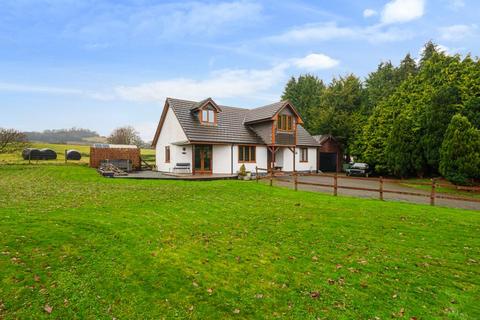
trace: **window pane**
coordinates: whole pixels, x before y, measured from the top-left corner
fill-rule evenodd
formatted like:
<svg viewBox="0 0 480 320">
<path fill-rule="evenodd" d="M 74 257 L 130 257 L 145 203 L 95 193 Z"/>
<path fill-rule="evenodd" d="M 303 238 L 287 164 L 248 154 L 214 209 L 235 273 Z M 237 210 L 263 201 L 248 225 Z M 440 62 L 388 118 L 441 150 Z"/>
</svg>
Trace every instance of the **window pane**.
<svg viewBox="0 0 480 320">
<path fill-rule="evenodd" d="M 207 122 L 208 120 L 208 111 L 206 110 L 202 110 L 202 120 L 203 122 Z"/>
<path fill-rule="evenodd" d="M 250 154 L 249 150 L 250 151 L 249 147 L 244 147 L 245 153 L 245 158 L 244 156 L 245 161 L 250 161 Z"/>
<path fill-rule="evenodd" d="M 208 122 L 214 123 L 214 111 L 210 110 L 208 112 Z"/>
<path fill-rule="evenodd" d="M 245 149 L 241 146 L 238 147 L 239 157 L 239 161 L 244 161 L 243 153 L 243 149 Z"/>
<path fill-rule="evenodd" d="M 251 148 L 251 161 L 256 161 L 256 148 L 257 147 L 253 146 Z"/>
</svg>

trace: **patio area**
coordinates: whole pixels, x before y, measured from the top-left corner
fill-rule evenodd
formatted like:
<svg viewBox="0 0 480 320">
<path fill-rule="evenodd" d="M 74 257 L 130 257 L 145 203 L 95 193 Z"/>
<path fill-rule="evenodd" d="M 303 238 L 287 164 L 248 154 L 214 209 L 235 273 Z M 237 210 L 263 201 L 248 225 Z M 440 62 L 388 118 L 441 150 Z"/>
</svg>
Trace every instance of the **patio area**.
<svg viewBox="0 0 480 320">
<path fill-rule="evenodd" d="M 202 181 L 213 180 L 236 179 L 238 174 L 196 174 L 194 175 L 190 173 L 170 173 L 154 171 L 136 171 L 128 173 L 129 174 L 125 176 L 117 176 L 114 178 L 131 179 L 141 179 L 164 180 L 193 180 Z"/>
</svg>

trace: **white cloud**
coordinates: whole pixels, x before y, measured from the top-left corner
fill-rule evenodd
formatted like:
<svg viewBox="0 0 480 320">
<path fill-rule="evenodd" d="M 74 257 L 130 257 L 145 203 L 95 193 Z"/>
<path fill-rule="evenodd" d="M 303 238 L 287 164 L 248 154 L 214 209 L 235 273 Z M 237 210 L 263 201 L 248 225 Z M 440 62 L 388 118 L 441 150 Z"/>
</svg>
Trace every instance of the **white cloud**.
<svg viewBox="0 0 480 320">
<path fill-rule="evenodd" d="M 288 77 L 287 70 L 294 67 L 311 71 L 333 68 L 338 65 L 339 61 L 321 53 L 313 53 L 301 58 L 285 59 L 283 62 L 266 69 L 226 69 L 214 71 L 199 79 L 185 78 L 175 78 L 136 84 L 128 86 L 118 86 L 105 91 L 93 91 L 59 87 L 27 85 L 7 83 L 0 82 L 0 91 L 19 92 L 25 93 L 76 96 L 89 99 L 106 101 L 119 100 L 138 102 L 161 102 L 168 96 L 194 100 L 198 100 L 210 96 L 220 99 L 237 98 L 243 99 L 247 97 L 259 100 L 273 100 L 271 89 L 283 84 Z"/>
<path fill-rule="evenodd" d="M 328 56 L 324 54 L 317 54 L 313 53 L 306 56 L 306 57 L 298 59 L 293 59 L 292 62 L 296 67 L 307 70 L 312 71 L 320 70 L 325 69 L 329 69 L 338 66 L 340 62 L 339 61 Z"/>
<path fill-rule="evenodd" d="M 133 37 L 137 40 L 150 41 L 179 38 L 192 36 L 199 37 L 205 37 L 227 33 L 236 28 L 242 28 L 255 23 L 261 20 L 262 5 L 254 2 L 243 0 L 214 3 L 203 3 L 194 1 L 176 2 L 142 5 L 126 4 L 117 4 L 107 7 L 94 3 L 85 15 L 80 15 L 71 21 L 63 32 L 64 36 L 81 39 L 87 42 L 87 47 L 98 48 L 97 44 L 102 45 L 107 42 L 109 46 L 117 42 L 127 41 Z"/>
<path fill-rule="evenodd" d="M 378 12 L 376 10 L 370 9 L 365 9 L 363 12 L 363 16 L 366 18 L 372 17 L 378 15 Z"/>
<path fill-rule="evenodd" d="M 446 27 L 443 27 L 439 29 L 441 39 L 449 41 L 454 41 L 463 39 L 472 36 L 475 32 L 478 26 L 474 24 L 470 25 L 464 25 L 460 24 L 458 25 L 454 25 Z"/>
<path fill-rule="evenodd" d="M 358 33 L 354 29 L 346 27 L 339 27 L 334 23 L 328 23 L 324 24 L 311 24 L 295 28 L 284 33 L 276 36 L 270 37 L 269 40 L 276 42 L 299 42 L 322 41 L 330 40 L 338 38 L 353 37 Z"/>
<path fill-rule="evenodd" d="M 260 94 L 277 85 L 285 79 L 285 71 L 290 65 L 285 63 L 273 67 L 269 69 L 259 70 L 254 69 L 250 70 L 243 69 L 225 70 L 216 71 L 207 77 L 200 80 L 185 78 L 177 78 L 146 83 L 133 86 L 122 86 L 115 88 L 115 93 L 122 99 L 133 101 L 160 101 L 169 96 L 195 100 L 202 99 L 209 96 L 220 98 L 229 98 Z"/>
<path fill-rule="evenodd" d="M 386 24 L 397 23 L 401 23 L 411 21 L 420 18 L 424 15 L 425 7 L 425 0 L 393 0 L 386 4 L 383 10 L 381 19 L 382 23 Z"/>
<path fill-rule="evenodd" d="M 407 30 L 402 30 L 391 27 L 385 28 L 385 26 L 380 25 L 376 25 L 368 27 L 340 27 L 333 23 L 327 23 L 325 24 L 307 25 L 295 28 L 278 35 L 267 38 L 267 41 L 278 43 L 306 43 L 324 41 L 334 40 L 342 38 L 346 38 L 355 40 L 368 41 L 373 43 L 378 42 L 389 42 L 403 40 L 413 37 L 414 33 Z"/>
</svg>

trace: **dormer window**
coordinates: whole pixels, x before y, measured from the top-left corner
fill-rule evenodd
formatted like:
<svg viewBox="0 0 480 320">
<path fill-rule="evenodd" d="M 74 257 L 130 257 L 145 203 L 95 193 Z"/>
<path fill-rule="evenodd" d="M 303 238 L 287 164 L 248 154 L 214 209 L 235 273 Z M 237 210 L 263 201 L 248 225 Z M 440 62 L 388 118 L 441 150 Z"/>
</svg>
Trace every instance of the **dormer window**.
<svg viewBox="0 0 480 320">
<path fill-rule="evenodd" d="M 199 120 L 200 124 L 205 125 L 213 125 L 213 126 L 217 125 L 217 119 L 218 113 L 222 111 L 221 108 L 210 98 L 201 101 L 195 104 L 191 111 Z"/>
<path fill-rule="evenodd" d="M 216 115 L 215 111 L 211 110 L 201 110 L 201 114 L 200 121 L 202 124 L 215 124 L 216 122 Z"/>
</svg>

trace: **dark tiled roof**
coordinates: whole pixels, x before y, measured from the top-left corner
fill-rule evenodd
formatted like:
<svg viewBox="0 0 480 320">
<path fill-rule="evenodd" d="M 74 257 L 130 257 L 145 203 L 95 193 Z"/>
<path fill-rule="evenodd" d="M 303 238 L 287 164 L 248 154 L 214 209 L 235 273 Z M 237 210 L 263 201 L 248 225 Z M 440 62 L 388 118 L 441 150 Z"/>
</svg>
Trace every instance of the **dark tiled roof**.
<svg viewBox="0 0 480 320">
<path fill-rule="evenodd" d="M 196 115 L 190 111 L 197 105 L 197 102 L 169 98 L 167 102 L 174 112 L 187 136 L 190 141 L 220 142 L 235 143 L 242 143 L 263 144 L 263 142 L 256 134 L 243 124 L 246 113 L 250 110 L 223 106 L 219 106 L 223 111 L 218 113 L 217 118 L 218 125 L 212 126 L 202 125 Z"/>
<path fill-rule="evenodd" d="M 261 107 L 249 110 L 247 114 L 245 119 L 245 123 L 253 122 L 272 118 L 275 114 L 286 102 L 285 101 L 281 101 L 276 103 L 271 104 Z"/>
<path fill-rule="evenodd" d="M 303 126 L 299 125 L 297 127 L 297 145 L 310 146 L 318 146 L 319 144 L 308 132 Z"/>
<path fill-rule="evenodd" d="M 256 119 L 248 121 L 258 121 L 263 119 L 270 118 L 284 105 L 284 101 L 252 110 L 240 108 L 224 106 L 218 106 L 222 111 L 217 114 L 217 125 L 214 126 L 202 125 L 196 115 L 192 110 L 198 106 L 199 102 L 168 98 L 167 103 L 172 109 L 185 133 L 190 141 L 237 143 L 254 144 L 266 144 L 267 142 L 262 139 L 249 125 L 246 125 L 247 119 Z M 298 145 L 311 146 L 318 146 L 318 144 L 308 132 L 299 124 L 297 133 L 298 139 Z M 259 112 L 259 116 L 252 115 L 252 111 L 254 113 Z"/>
</svg>

